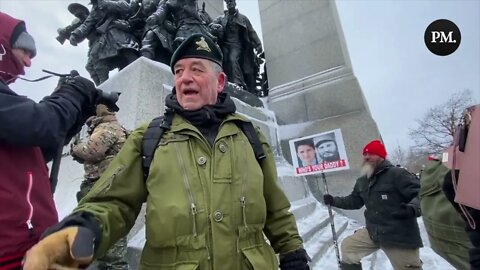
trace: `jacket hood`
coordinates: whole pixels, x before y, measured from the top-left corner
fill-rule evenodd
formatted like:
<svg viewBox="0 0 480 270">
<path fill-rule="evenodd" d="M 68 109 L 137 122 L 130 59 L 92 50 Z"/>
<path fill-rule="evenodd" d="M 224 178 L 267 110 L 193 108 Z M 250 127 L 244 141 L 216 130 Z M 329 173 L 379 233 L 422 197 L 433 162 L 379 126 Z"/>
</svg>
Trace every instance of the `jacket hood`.
<svg viewBox="0 0 480 270">
<path fill-rule="evenodd" d="M 18 75 L 24 75 L 25 73 L 23 66 L 19 61 L 13 54 L 12 49 L 12 42 L 18 38 L 22 32 L 26 32 L 25 22 L 14 18 L 5 13 L 0 12 L 0 80 L 3 80 L 5 83 L 9 84 L 15 81 Z"/>
</svg>

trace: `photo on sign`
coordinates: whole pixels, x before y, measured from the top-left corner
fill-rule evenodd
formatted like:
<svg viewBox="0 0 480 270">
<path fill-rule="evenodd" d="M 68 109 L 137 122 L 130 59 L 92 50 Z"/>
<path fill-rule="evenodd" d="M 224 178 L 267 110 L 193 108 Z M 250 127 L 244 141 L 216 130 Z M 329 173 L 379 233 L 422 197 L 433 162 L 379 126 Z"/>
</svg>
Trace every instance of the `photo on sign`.
<svg viewBox="0 0 480 270">
<path fill-rule="evenodd" d="M 319 174 L 317 173 L 345 170 L 349 169 L 349 165 L 342 134 L 340 129 L 333 130 L 305 137 L 293 139 L 289 141 L 290 148 L 292 156 L 292 160 L 295 171 L 295 175 L 299 176 L 304 175 Z"/>
</svg>

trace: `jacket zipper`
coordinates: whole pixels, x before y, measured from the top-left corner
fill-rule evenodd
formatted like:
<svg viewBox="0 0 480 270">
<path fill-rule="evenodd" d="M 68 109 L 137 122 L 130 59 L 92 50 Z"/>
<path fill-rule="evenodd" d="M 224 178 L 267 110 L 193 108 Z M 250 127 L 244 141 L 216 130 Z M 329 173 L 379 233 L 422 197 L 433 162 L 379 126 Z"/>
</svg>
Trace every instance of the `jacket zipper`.
<svg viewBox="0 0 480 270">
<path fill-rule="evenodd" d="M 247 227 L 246 212 L 246 197 L 245 197 L 247 186 L 247 173 L 248 169 L 244 167 L 242 177 L 242 189 L 241 193 L 240 202 L 242 221 L 244 226 L 244 230 L 246 230 L 248 226 Z M 246 147 L 243 147 L 243 158 L 244 160 L 243 164 L 247 165 L 247 153 Z M 237 245 L 237 253 L 240 253 L 240 232 L 237 236 L 236 247 Z"/>
<path fill-rule="evenodd" d="M 197 213 L 197 209 L 193 195 L 191 189 L 187 174 L 183 157 L 181 155 L 180 148 L 179 150 L 178 144 L 175 144 L 177 155 L 177 157 L 182 168 L 183 179 L 184 185 L 188 195 L 189 199 L 190 206 L 190 210 L 192 214 L 193 222 L 193 233 L 194 237 L 197 237 L 196 218 Z"/>
<path fill-rule="evenodd" d="M 242 218 L 245 229 L 247 229 L 246 210 L 246 198 L 245 196 L 247 188 L 247 176 L 248 168 L 244 168 L 243 171 L 242 187 L 242 191 L 241 195 L 240 200 L 242 211 Z M 243 147 L 244 151 L 244 164 L 246 165 L 248 164 L 247 155 L 247 147 Z"/>
<path fill-rule="evenodd" d="M 27 217 L 26 223 L 27 227 L 32 234 L 33 232 L 33 226 L 32 222 L 33 212 L 33 205 L 32 205 L 30 197 L 33 184 L 33 175 L 31 171 L 29 171 L 27 172 L 28 180 L 28 187 L 26 196 L 26 200 L 28 204 L 29 210 L 28 219 Z"/>
</svg>

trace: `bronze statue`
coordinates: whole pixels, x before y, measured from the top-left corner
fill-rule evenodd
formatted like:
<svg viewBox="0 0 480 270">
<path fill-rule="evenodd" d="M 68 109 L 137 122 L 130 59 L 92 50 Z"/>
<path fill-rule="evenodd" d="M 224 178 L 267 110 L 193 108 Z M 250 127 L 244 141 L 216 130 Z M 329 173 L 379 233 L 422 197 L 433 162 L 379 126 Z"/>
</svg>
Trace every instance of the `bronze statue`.
<svg viewBox="0 0 480 270">
<path fill-rule="evenodd" d="M 161 23 L 157 23 L 156 20 L 151 19 L 147 21 L 146 19 L 150 17 L 159 8 L 163 7 L 168 0 L 139 0 L 143 2 L 139 12 L 137 11 L 137 20 L 141 20 L 144 24 L 137 23 L 137 27 L 142 27 L 141 47 L 140 52 L 142 56 L 164 63 L 168 65 L 173 51 L 172 45 L 173 41 L 173 36 L 176 31 L 171 14 L 166 14 L 166 18 Z"/>
<path fill-rule="evenodd" d="M 199 15 L 204 24 L 208 25 L 213 22 L 213 20 L 206 10 L 205 7 L 205 2 L 202 3 L 202 8 L 198 10 Z"/>
<path fill-rule="evenodd" d="M 218 43 L 221 48 L 224 55 L 224 70 L 228 77 L 228 81 L 237 85 L 257 95 L 257 79 L 259 71 L 259 66 L 262 62 L 263 48 L 260 40 L 252 25 L 247 17 L 238 11 L 235 0 L 225 0 L 227 8 L 223 15 L 215 19 L 210 26 L 212 33 L 218 37 Z"/>
<path fill-rule="evenodd" d="M 209 29 L 199 13 L 197 6 L 197 0 L 168 0 L 164 1 L 161 1 L 158 6 L 156 11 L 146 19 L 147 25 L 162 25 L 167 18 L 172 18 L 175 29 L 173 44 L 173 50 L 187 37 L 195 33 L 202 33 L 215 39 L 215 37 L 211 34 Z"/>
<path fill-rule="evenodd" d="M 71 36 L 72 32 L 85 22 L 88 17 L 90 13 L 87 7 L 77 3 L 73 3 L 68 6 L 69 12 L 73 14 L 75 18 L 71 24 L 63 28 L 57 29 L 58 35 L 56 39 L 63 45 L 65 40 L 69 40 L 71 45 L 76 46 L 78 42 L 77 40 L 70 41 Z M 95 58 L 92 54 L 93 49 L 100 35 L 95 32 L 91 32 L 86 38 L 88 42 L 89 49 L 87 53 L 87 63 L 85 67 L 90 76 L 97 86 L 100 82 L 99 77 L 97 74 L 94 63 L 95 63 Z"/>
<path fill-rule="evenodd" d="M 97 85 L 107 80 L 109 71 L 115 68 L 123 69 L 126 66 L 138 58 L 139 44 L 131 32 L 130 26 L 127 20 L 130 15 L 131 10 L 128 2 L 124 0 L 91 0 L 92 8 L 89 15 L 84 22 L 71 33 L 70 38 L 70 44 L 75 45 L 90 36 L 95 36 L 89 50 L 89 59 L 90 67 L 87 62 L 87 69 Z"/>
<path fill-rule="evenodd" d="M 65 41 L 69 39 L 72 31 L 76 29 L 79 26 L 85 21 L 89 14 L 89 12 L 88 8 L 78 3 L 70 3 L 67 8 L 70 13 L 75 17 L 71 24 L 63 28 L 59 28 L 57 31 L 58 35 L 56 38 L 59 43 L 63 45 Z"/>
<path fill-rule="evenodd" d="M 89 39 L 89 50 L 86 68 L 92 78 L 97 85 L 107 80 L 109 71 L 115 68 L 122 69 L 141 55 L 168 65 L 174 49 L 187 37 L 195 33 L 202 33 L 211 37 L 216 40 L 224 55 L 223 66 L 229 82 L 238 86 L 235 91 L 242 89 L 258 96 L 268 96 L 268 89 L 265 71 L 260 75 L 260 67 L 264 62 L 264 56 L 262 44 L 249 19 L 238 11 L 235 0 L 225 0 L 227 8 L 223 15 L 213 20 L 205 9 L 205 1 L 200 9 L 196 0 L 91 0 L 92 7 L 90 13 L 85 6 L 75 3 L 69 5 L 68 9 L 76 18 L 69 26 L 59 29 L 57 40 L 61 43 L 68 39 L 73 46 L 85 39 Z"/>
</svg>

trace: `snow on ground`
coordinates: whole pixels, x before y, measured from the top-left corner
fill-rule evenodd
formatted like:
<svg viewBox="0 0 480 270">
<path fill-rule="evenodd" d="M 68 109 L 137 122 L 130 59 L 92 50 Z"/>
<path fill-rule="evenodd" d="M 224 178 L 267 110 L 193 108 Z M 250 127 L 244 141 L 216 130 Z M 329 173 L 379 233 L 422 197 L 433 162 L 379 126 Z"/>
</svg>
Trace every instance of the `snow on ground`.
<svg viewBox="0 0 480 270">
<path fill-rule="evenodd" d="M 420 249 L 420 256 L 423 263 L 423 270 L 455 270 L 455 268 L 434 252 L 429 246 L 430 244 L 423 224 L 423 220 L 419 217 L 418 221 L 423 242 L 425 247 Z M 393 269 L 391 265 L 383 251 L 378 251 L 367 257 L 362 260 L 363 269 L 376 270 L 388 270 Z M 318 262 L 312 266 L 312 270 L 337 269 L 338 267 L 335 249 L 332 244 Z M 308 227 L 314 226 L 316 223 L 309 223 L 304 221 L 309 220 L 316 220 L 320 222 L 328 216 L 328 210 L 323 204 L 317 203 L 317 207 L 311 215 L 303 219 L 297 221 L 300 231 L 308 230 Z M 341 241 L 346 237 L 354 233 L 355 230 L 362 227 L 363 225 L 338 213 L 334 212 L 335 218 L 335 224 L 337 232 L 343 221 L 348 218 L 348 225 L 345 231 L 338 236 L 338 244 L 340 250 Z M 328 226 L 312 237 L 314 239 L 304 239 L 306 248 L 309 253 L 321 247 L 321 240 L 327 238 L 332 242 L 332 232 L 329 224 Z"/>
</svg>

